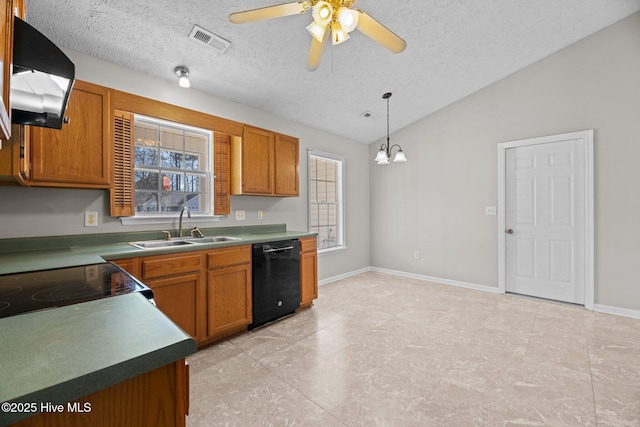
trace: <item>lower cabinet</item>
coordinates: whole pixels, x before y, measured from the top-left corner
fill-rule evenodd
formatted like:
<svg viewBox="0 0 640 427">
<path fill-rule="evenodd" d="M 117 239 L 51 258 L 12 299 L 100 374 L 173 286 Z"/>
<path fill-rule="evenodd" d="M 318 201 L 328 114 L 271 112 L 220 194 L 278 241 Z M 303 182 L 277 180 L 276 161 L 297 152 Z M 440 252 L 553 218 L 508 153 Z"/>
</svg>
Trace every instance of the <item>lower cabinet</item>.
<svg viewBox="0 0 640 427">
<path fill-rule="evenodd" d="M 153 290 L 155 303 L 159 309 L 186 332 L 196 339 L 199 347 L 212 343 L 247 330 L 247 326 L 252 322 L 252 286 L 251 245 L 239 245 L 220 248 L 113 260 L 122 268 L 141 280 Z M 318 295 L 317 254 L 316 237 L 300 238 L 301 308 L 311 307 Z"/>
<path fill-rule="evenodd" d="M 118 426 L 157 427 L 185 427 L 189 404 L 189 377 L 188 364 L 182 359 L 76 400 L 70 403 L 84 411 L 66 411 L 59 413 L 41 413 L 11 425 L 13 427 L 56 427 L 79 426 L 105 427 Z"/>
<path fill-rule="evenodd" d="M 313 300 L 318 297 L 317 253 L 317 242 L 316 237 L 299 238 L 301 244 L 300 257 L 301 299 L 301 309 L 313 305 Z"/>
<path fill-rule="evenodd" d="M 153 290 L 155 303 L 160 310 L 176 324 L 198 341 L 204 338 L 205 334 L 202 316 L 204 305 L 203 301 L 204 295 L 203 275 L 201 269 L 203 265 L 201 251 L 196 251 L 185 253 L 149 256 L 114 260 L 113 262 L 140 280 Z"/>
<path fill-rule="evenodd" d="M 158 308 L 175 323 L 187 333 L 193 337 L 197 337 L 197 307 L 198 303 L 197 299 L 198 289 L 200 287 L 201 277 L 200 272 L 194 272 L 166 278 L 146 280 L 143 282 L 152 289 L 154 293 L 154 299 Z"/>
<path fill-rule="evenodd" d="M 252 292 L 251 269 L 251 246 L 237 246 L 213 250 L 207 253 L 207 309 L 208 327 L 207 331 L 209 339 L 213 341 L 245 330 L 252 320 Z"/>
</svg>

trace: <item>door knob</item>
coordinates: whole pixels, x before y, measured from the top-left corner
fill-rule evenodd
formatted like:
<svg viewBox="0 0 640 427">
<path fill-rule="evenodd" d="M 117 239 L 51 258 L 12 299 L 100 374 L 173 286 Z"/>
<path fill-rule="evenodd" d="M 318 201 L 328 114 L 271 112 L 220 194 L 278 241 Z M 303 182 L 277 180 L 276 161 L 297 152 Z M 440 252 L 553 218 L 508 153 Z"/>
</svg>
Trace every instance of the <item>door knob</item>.
<svg viewBox="0 0 640 427">
<path fill-rule="evenodd" d="M 506 232 L 508 234 L 513 234 L 514 232 L 514 230 L 512 229 L 507 229 Z"/>
</svg>

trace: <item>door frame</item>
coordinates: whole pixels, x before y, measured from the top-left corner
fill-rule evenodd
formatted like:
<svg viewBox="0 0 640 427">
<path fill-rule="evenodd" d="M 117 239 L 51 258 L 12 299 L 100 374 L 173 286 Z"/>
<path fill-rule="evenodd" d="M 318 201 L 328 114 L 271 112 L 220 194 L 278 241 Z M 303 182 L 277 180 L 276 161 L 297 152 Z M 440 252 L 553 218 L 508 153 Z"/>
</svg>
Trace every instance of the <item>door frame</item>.
<svg viewBox="0 0 640 427">
<path fill-rule="evenodd" d="M 584 149 L 585 189 L 584 193 L 585 201 L 585 224 L 584 241 L 586 246 L 584 260 L 585 294 L 585 309 L 594 310 L 595 297 L 594 268 L 594 182 L 593 149 L 593 130 L 586 130 L 555 135 L 498 143 L 498 267 L 498 293 L 506 293 L 506 211 L 506 149 L 564 141 L 571 139 L 581 139 Z"/>
</svg>

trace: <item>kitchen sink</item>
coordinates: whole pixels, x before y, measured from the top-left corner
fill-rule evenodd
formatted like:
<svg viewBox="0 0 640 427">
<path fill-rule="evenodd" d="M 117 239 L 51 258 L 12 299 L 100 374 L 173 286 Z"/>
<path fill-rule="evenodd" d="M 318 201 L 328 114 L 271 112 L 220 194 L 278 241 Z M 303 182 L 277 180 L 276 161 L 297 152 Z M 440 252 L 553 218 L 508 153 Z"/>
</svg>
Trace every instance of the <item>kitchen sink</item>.
<svg viewBox="0 0 640 427">
<path fill-rule="evenodd" d="M 188 245 L 194 244 L 195 243 L 185 240 L 150 240 L 152 241 L 131 242 L 130 244 L 141 249 L 155 249 L 159 248 L 179 246 Z"/>
<path fill-rule="evenodd" d="M 204 244 L 222 242 L 244 240 L 241 238 L 222 236 L 207 236 L 209 237 L 195 238 L 176 238 L 169 240 L 161 239 L 163 240 L 155 240 L 131 242 L 129 244 L 140 249 L 155 249 L 179 246 Z"/>
<path fill-rule="evenodd" d="M 244 240 L 241 238 L 232 237 L 224 236 L 208 236 L 210 237 L 194 238 L 190 238 L 186 240 L 188 241 L 196 244 L 213 243 L 220 242 L 233 241 Z"/>
</svg>

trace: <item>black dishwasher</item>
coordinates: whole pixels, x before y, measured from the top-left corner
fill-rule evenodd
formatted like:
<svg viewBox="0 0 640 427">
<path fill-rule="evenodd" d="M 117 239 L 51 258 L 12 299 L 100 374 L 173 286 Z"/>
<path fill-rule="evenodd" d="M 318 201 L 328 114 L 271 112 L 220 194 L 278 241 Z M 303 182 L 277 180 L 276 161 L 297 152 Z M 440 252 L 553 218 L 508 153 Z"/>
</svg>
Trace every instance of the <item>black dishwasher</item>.
<svg viewBox="0 0 640 427">
<path fill-rule="evenodd" d="M 253 321 L 247 328 L 250 330 L 292 313 L 300 306 L 300 244 L 298 239 L 256 244 L 252 245 Z"/>
</svg>

